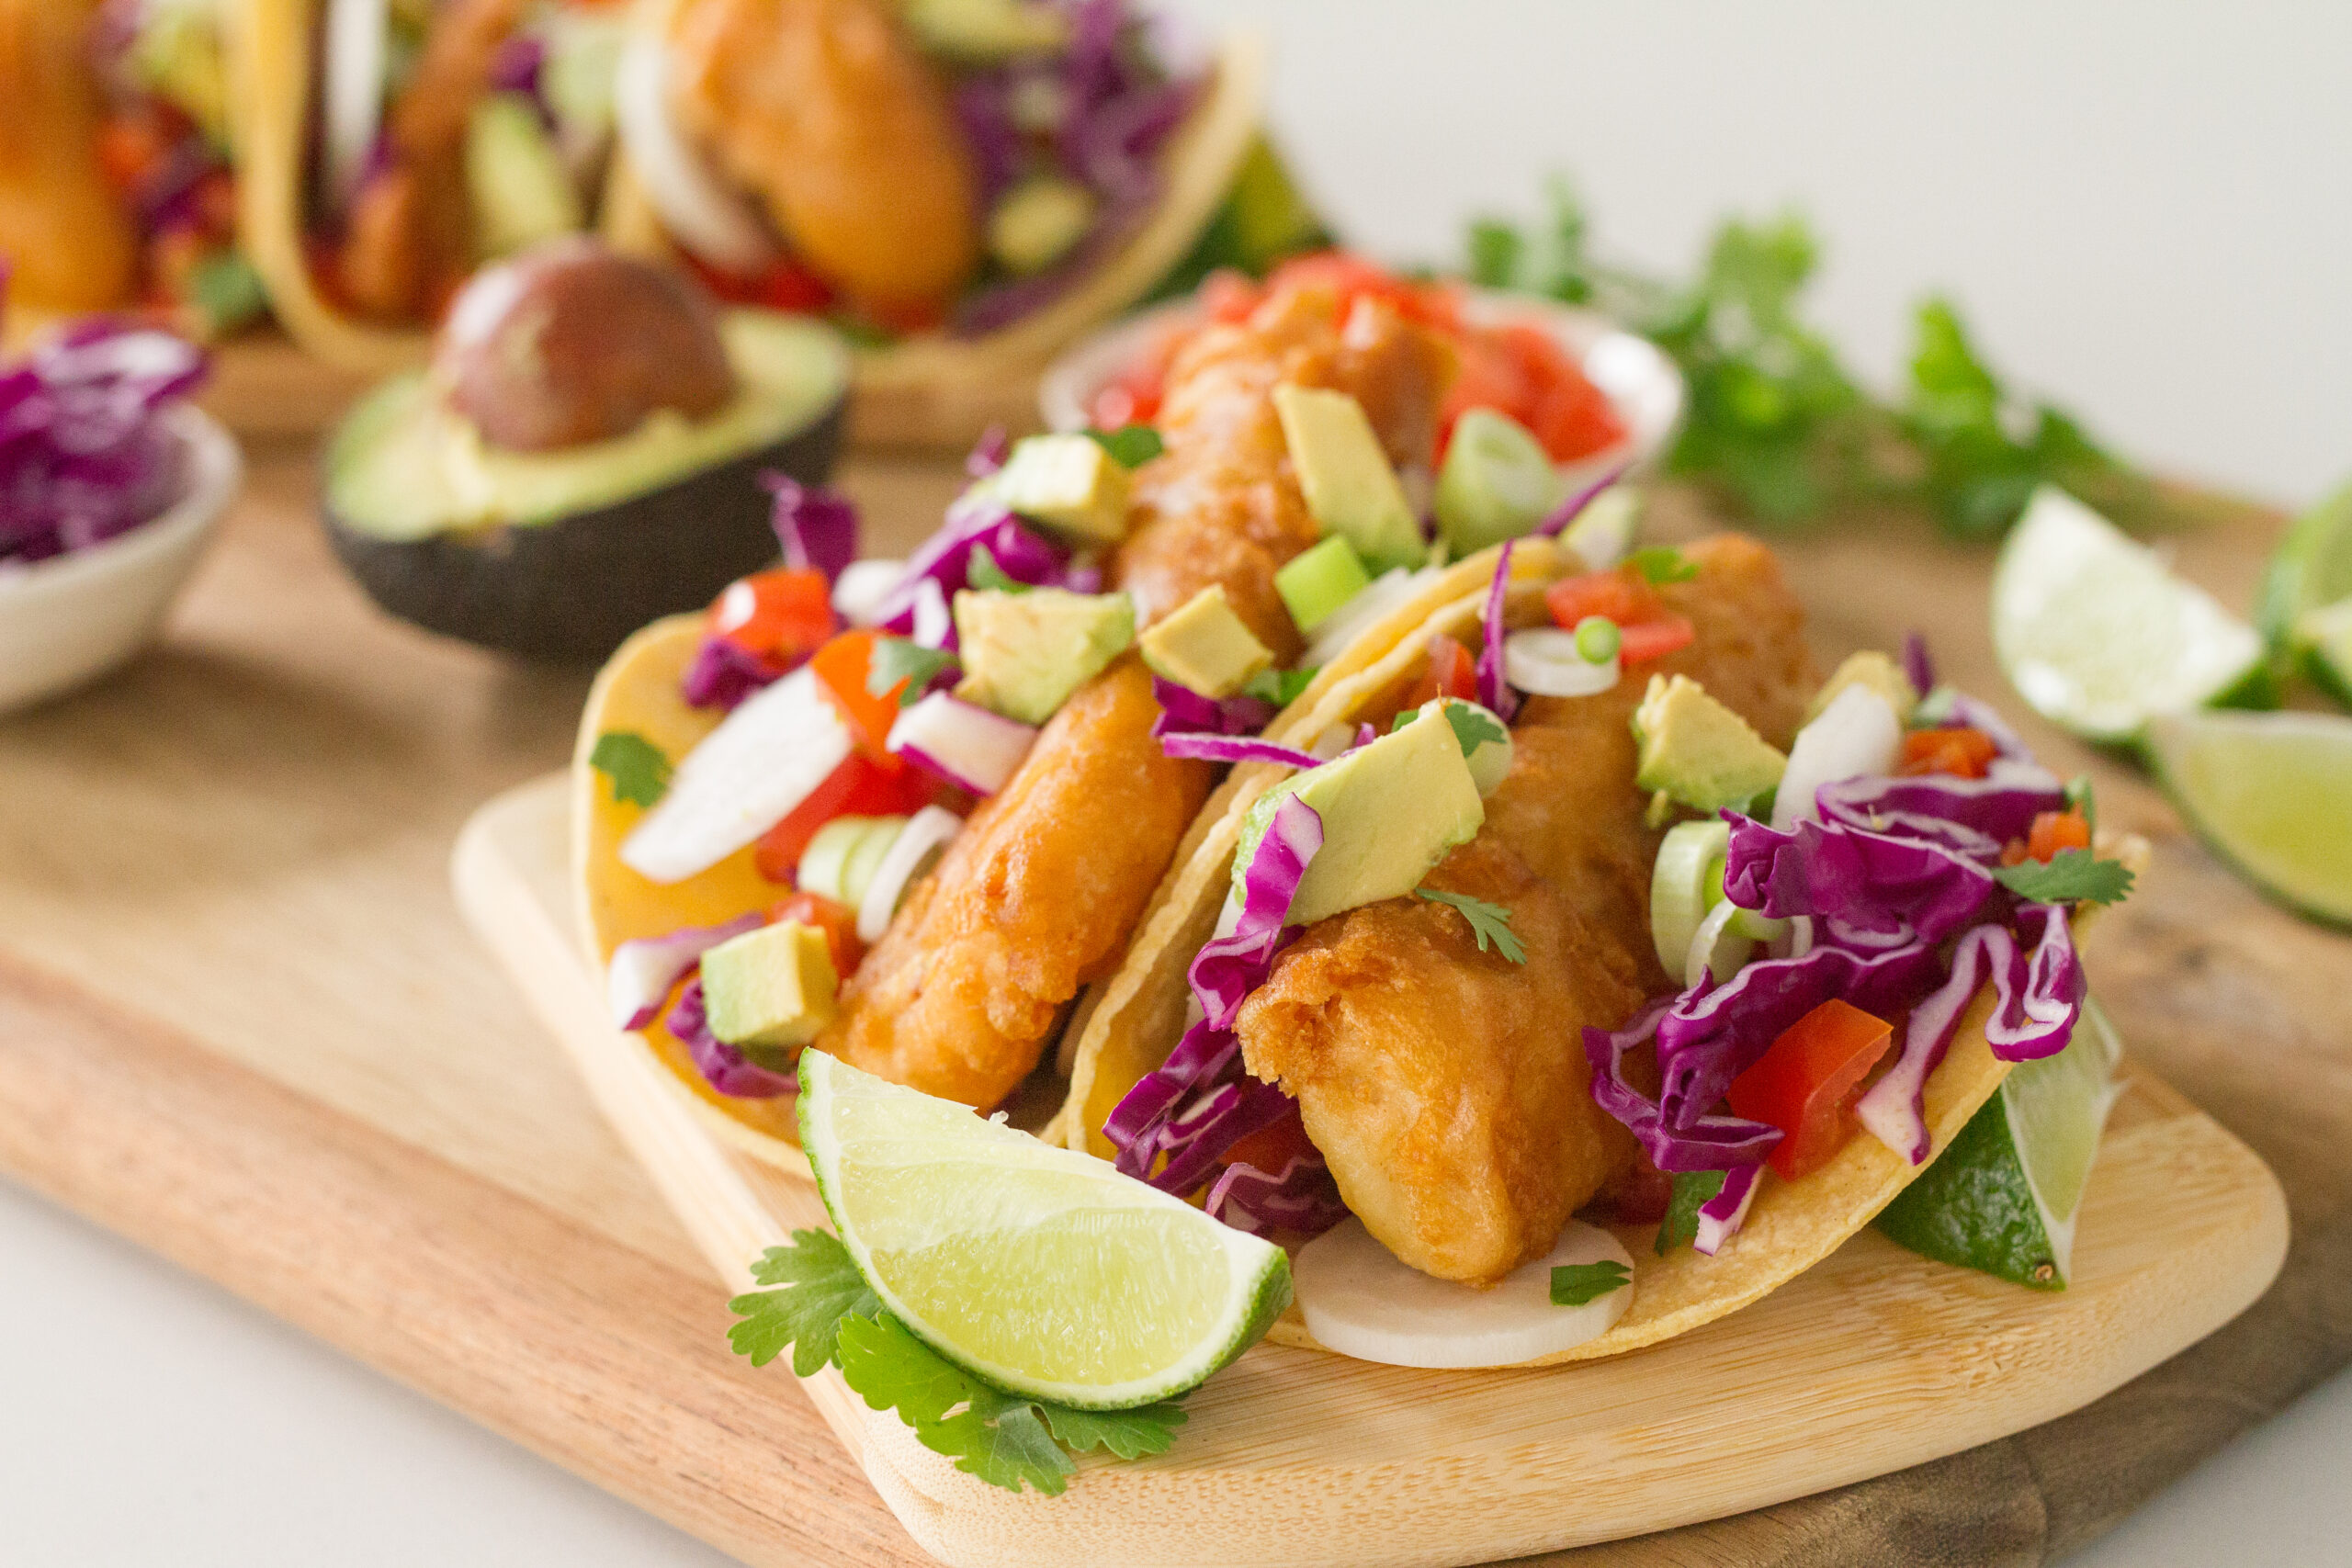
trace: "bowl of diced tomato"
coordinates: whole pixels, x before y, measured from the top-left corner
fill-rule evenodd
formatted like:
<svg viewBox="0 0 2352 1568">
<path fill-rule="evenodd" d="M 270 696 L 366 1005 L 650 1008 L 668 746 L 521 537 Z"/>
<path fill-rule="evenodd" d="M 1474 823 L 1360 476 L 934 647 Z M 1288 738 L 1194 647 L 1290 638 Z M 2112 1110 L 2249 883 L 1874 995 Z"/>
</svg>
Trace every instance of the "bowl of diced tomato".
<svg viewBox="0 0 2352 1568">
<path fill-rule="evenodd" d="M 1456 421 L 1473 407 L 1495 408 L 1528 429 L 1572 480 L 1590 480 L 1619 468 L 1638 471 L 1667 451 L 1683 413 L 1684 386 L 1677 367 L 1658 347 L 1595 312 L 1543 299 L 1473 288 L 1454 281 L 1404 278 L 1357 257 L 1335 251 L 1288 262 L 1262 282 L 1227 272 L 1211 276 L 1194 294 L 1136 314 L 1077 345 L 1050 367 L 1040 383 L 1040 412 L 1049 428 L 1063 430 L 1154 423 L 1169 367 L 1182 342 L 1204 323 L 1243 321 L 1271 293 L 1296 285 L 1328 286 L 1348 309 L 1361 296 L 1378 299 L 1444 336 L 1456 349 L 1461 366 L 1442 404 L 1436 462 L 1441 462 Z"/>
</svg>

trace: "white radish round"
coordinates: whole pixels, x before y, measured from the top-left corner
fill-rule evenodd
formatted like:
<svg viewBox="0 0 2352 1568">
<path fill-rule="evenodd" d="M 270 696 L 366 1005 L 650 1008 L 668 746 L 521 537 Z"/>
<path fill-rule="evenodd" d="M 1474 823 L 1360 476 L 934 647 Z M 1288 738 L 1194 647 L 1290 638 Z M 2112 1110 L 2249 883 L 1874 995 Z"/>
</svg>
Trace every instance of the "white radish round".
<svg viewBox="0 0 2352 1568">
<path fill-rule="evenodd" d="M 1822 785 L 1855 777 L 1890 773 L 1901 750 L 1903 726 L 1892 705 L 1881 694 L 1859 683 L 1846 686 L 1820 715 L 1797 733 L 1775 795 L 1771 827 L 1789 832 L 1799 821 L 1818 820 L 1817 793 Z"/>
<path fill-rule="evenodd" d="M 658 38 L 638 37 L 625 46 L 614 77 L 614 107 L 620 141 L 635 166 L 640 186 L 673 240 L 708 264 L 737 273 L 757 273 L 775 261 L 777 250 L 752 208 L 712 173 L 676 126 L 666 96 L 665 54 Z"/>
<path fill-rule="evenodd" d="M 1497 1285 L 1484 1289 L 1430 1277 L 1401 1262 L 1352 1217 L 1301 1249 L 1292 1266 L 1295 1297 L 1310 1334 L 1326 1348 L 1361 1360 L 1417 1368 L 1463 1369 L 1512 1366 L 1564 1351 L 1609 1331 L 1630 1306 L 1634 1288 L 1631 1280 L 1579 1306 L 1555 1305 L 1550 1298 L 1553 1268 L 1615 1260 L 1631 1272 L 1634 1259 L 1610 1232 L 1571 1220 L 1549 1254 L 1515 1270 Z"/>
<path fill-rule="evenodd" d="M 752 842 L 801 803 L 848 757 L 851 736 L 829 701 L 818 690 L 814 673 L 806 666 L 748 698 L 677 764 L 670 789 L 622 843 L 619 859 L 656 884 L 673 884 L 702 872 Z"/>
</svg>

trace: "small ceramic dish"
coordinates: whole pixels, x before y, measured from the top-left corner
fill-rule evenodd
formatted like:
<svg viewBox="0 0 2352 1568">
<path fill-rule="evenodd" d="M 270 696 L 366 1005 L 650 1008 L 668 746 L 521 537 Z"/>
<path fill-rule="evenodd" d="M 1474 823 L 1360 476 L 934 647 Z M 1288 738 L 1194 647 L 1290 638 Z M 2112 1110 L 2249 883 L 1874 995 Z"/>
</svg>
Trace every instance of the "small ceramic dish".
<svg viewBox="0 0 2352 1568">
<path fill-rule="evenodd" d="M 1530 320 L 1549 327 L 1590 381 L 1609 398 L 1626 433 L 1619 444 L 1561 466 L 1574 491 L 1622 468 L 1637 474 L 1653 465 L 1669 447 L 1683 414 L 1686 393 L 1680 371 L 1657 346 L 1595 312 L 1534 297 L 1474 289 L 1465 291 L 1465 315 L 1485 324 Z M 1082 342 L 1049 366 L 1039 385 L 1040 417 L 1053 430 L 1084 429 L 1097 393 L 1125 367 L 1143 356 L 1150 344 L 1197 309 L 1193 299 L 1177 299 L 1131 317 Z"/>
<path fill-rule="evenodd" d="M 73 690 L 124 663 L 151 641 L 240 485 L 243 460 L 237 444 L 215 420 L 191 405 L 180 405 L 164 416 L 188 450 L 187 484 L 182 498 L 156 518 L 101 544 L 26 566 L 0 569 L 0 714 Z"/>
</svg>

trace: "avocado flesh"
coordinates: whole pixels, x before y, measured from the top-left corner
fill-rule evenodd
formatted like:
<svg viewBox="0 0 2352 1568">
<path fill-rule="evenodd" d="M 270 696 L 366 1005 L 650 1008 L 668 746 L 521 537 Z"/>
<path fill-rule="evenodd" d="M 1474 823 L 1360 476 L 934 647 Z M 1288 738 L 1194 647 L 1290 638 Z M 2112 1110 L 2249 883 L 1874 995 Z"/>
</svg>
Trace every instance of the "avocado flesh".
<svg viewBox="0 0 2352 1568">
<path fill-rule="evenodd" d="M 846 395 L 849 365 L 837 338 L 823 325 L 776 313 L 739 310 L 721 318 L 720 333 L 741 385 L 735 399 L 710 418 L 695 423 L 661 412 L 627 435 L 563 452 L 526 453 L 490 448 L 468 422 L 447 411 L 424 371 L 395 378 L 364 399 L 334 439 L 327 460 L 327 507 L 342 526 L 395 544 L 502 527 L 538 527 L 638 497 L 815 425 Z"/>
</svg>

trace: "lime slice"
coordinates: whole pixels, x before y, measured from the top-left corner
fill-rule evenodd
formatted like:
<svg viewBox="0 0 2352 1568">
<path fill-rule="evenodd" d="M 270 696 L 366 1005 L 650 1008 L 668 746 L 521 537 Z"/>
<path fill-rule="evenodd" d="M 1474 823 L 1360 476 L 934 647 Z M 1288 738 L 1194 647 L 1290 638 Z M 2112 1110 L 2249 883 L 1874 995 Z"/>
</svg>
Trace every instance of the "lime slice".
<svg viewBox="0 0 2352 1568">
<path fill-rule="evenodd" d="M 2300 712 L 2258 715 L 2210 713 L 2169 718 L 2150 727 L 2147 750 L 2156 772 L 2185 817 L 2212 849 L 2264 890 L 2306 914 L 2352 925 L 2352 719 Z"/>
<path fill-rule="evenodd" d="M 891 1314 L 944 1356 L 1004 1391 L 1082 1408 L 1125 1409 L 1175 1396 L 1197 1385 L 1259 1339 L 1292 1297 L 1284 1252 L 1119 1172 L 1099 1158 L 1048 1145 L 960 1105 L 886 1082 L 810 1050 L 800 1056 L 802 1143 L 842 1242 Z"/>
<path fill-rule="evenodd" d="M 2274 556 L 2265 579 L 2256 613 L 2257 625 L 2274 646 L 2296 660 L 2312 678 L 2346 704 L 2352 704 L 2352 485 L 2346 485 L 2294 524 Z"/>
<path fill-rule="evenodd" d="M 1893 1239 L 1923 1255 L 2039 1289 L 2063 1290 L 2068 1280 L 2077 1214 L 2115 1089 L 2111 1079 L 2120 1049 L 2110 1024 L 2095 1002 L 2086 1001 L 2071 1043 L 2056 1055 L 2019 1065 L 1938 1159 L 1880 1215 L 1876 1224 Z"/>
<path fill-rule="evenodd" d="M 2019 694 L 2044 716 L 2092 740 L 2120 741 L 2136 738 L 2151 716 L 2223 700 L 2260 701 L 2268 680 L 2262 639 L 2202 591 L 2173 577 L 2157 558 L 2065 492 L 2045 485 L 2035 496 L 2001 550 L 1992 586 L 1992 636 L 2004 671 Z"/>
</svg>

